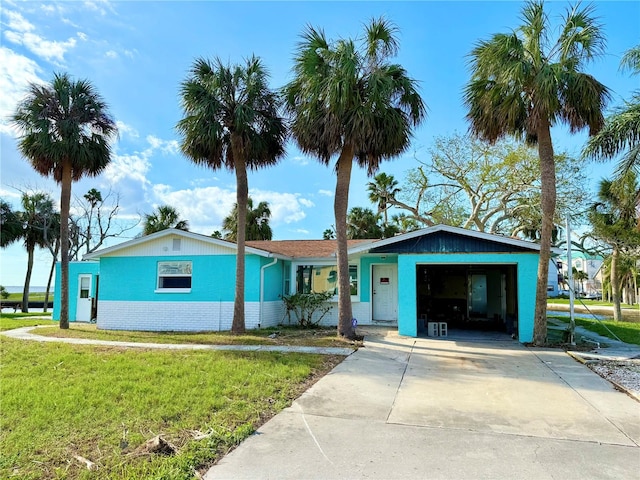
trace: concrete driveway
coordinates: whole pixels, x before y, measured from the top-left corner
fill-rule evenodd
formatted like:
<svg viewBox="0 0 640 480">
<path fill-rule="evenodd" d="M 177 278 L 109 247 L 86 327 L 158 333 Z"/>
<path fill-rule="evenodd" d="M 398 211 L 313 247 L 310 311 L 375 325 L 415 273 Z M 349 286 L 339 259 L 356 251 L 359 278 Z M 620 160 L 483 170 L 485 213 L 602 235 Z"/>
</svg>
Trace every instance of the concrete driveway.
<svg viewBox="0 0 640 480">
<path fill-rule="evenodd" d="M 205 479 L 591 479 L 640 479 L 640 403 L 613 388 L 609 383 L 559 350 L 527 348 L 505 336 L 468 334 L 446 339 L 406 338 L 389 335 L 367 337 L 365 347 L 352 355 L 210 470 Z"/>
</svg>

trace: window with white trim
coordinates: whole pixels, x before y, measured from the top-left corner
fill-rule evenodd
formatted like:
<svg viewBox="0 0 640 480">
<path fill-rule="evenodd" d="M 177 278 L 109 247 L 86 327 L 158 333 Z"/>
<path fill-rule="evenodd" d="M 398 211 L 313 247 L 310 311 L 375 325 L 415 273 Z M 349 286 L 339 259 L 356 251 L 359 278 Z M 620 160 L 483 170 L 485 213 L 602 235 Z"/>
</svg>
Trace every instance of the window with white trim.
<svg viewBox="0 0 640 480">
<path fill-rule="evenodd" d="M 192 280 L 192 261 L 163 261 L 158 263 L 157 291 L 173 291 L 182 292 L 191 290 Z"/>
<path fill-rule="evenodd" d="M 296 293 L 317 293 L 330 292 L 337 296 L 338 292 L 338 281 L 337 266 L 333 265 L 298 265 L 296 272 Z M 351 296 L 358 296 L 358 265 L 349 265 L 350 291 Z"/>
</svg>

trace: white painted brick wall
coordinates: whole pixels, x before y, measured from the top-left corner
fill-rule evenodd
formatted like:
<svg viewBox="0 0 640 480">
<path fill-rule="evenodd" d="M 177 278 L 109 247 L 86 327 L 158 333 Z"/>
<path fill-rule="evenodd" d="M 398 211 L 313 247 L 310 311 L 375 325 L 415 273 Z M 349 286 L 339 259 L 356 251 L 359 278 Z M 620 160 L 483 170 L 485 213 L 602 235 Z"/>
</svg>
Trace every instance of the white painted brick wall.
<svg viewBox="0 0 640 480">
<path fill-rule="evenodd" d="M 97 323 L 98 328 L 108 330 L 180 331 L 219 331 L 230 330 L 233 317 L 233 302 L 129 302 L 100 300 L 99 304 Z M 247 329 L 257 328 L 259 321 L 259 302 L 247 302 L 245 306 L 245 324 Z"/>
<path fill-rule="evenodd" d="M 171 331 L 221 331 L 230 330 L 233 317 L 233 302 L 129 302 L 100 300 L 98 308 L 97 326 L 101 329 L 112 330 Z M 245 325 L 247 329 L 264 328 L 286 323 L 284 303 L 279 301 L 263 303 L 262 322 L 260 322 L 260 302 L 245 302 Z M 360 325 L 370 324 L 369 303 L 353 303 L 353 313 Z M 338 319 L 337 303 L 332 303 L 333 309 L 322 319 L 322 325 L 336 326 Z"/>
<path fill-rule="evenodd" d="M 264 328 L 273 327 L 282 324 L 284 316 L 285 310 L 284 303 L 281 301 L 275 301 L 271 302 L 266 302 L 263 304 L 262 321 L 262 327 Z"/>
</svg>

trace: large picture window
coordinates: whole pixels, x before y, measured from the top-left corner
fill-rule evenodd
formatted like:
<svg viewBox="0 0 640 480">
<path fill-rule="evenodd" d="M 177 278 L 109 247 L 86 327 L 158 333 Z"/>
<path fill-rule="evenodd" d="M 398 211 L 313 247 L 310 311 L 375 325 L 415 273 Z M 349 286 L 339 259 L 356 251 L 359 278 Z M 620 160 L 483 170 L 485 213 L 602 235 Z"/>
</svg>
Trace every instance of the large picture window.
<svg viewBox="0 0 640 480">
<path fill-rule="evenodd" d="M 170 262 L 158 262 L 158 271 L 157 290 L 164 291 L 183 291 L 191 289 L 192 281 L 192 261 L 172 261 Z"/>
<path fill-rule="evenodd" d="M 297 267 L 296 278 L 296 293 L 319 293 L 330 292 L 336 296 L 338 293 L 338 280 L 337 267 L 334 265 L 301 265 Z M 350 289 L 350 295 L 354 296 L 358 294 L 358 269 L 357 265 L 349 265 Z"/>
</svg>

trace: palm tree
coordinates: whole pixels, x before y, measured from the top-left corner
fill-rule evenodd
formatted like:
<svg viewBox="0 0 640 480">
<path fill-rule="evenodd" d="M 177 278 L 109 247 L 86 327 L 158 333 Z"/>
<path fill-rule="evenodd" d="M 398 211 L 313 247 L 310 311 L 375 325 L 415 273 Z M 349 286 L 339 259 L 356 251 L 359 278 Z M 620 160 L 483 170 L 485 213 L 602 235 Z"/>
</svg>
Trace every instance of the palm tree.
<svg viewBox="0 0 640 480">
<path fill-rule="evenodd" d="M 367 184 L 367 188 L 369 192 L 369 197 L 370 201 L 378 206 L 378 214 L 383 213 L 384 223 L 385 228 L 388 224 L 388 218 L 387 211 L 389 207 L 389 200 L 395 198 L 395 195 L 401 191 L 401 189 L 397 188 L 398 183 L 393 176 L 382 172 L 374 176 L 374 181 Z"/>
<path fill-rule="evenodd" d="M 410 78 L 403 67 L 389 61 L 398 52 L 397 29 L 385 19 L 374 19 L 365 28 L 365 34 L 359 46 L 351 39 L 343 39 L 333 42 L 327 40 L 323 31 L 308 27 L 303 34 L 294 59 L 294 78 L 284 89 L 286 107 L 291 116 L 291 133 L 303 152 L 317 156 L 320 162 L 328 165 L 334 157 L 337 178 L 334 202 L 339 290 L 339 310 L 338 335 L 354 338 L 352 322 L 347 245 L 347 215 L 350 178 L 354 159 L 372 175 L 377 171 L 381 161 L 398 156 L 409 148 L 412 129 L 425 117 L 425 107 L 417 90 L 416 82 Z"/>
<path fill-rule="evenodd" d="M 582 156 L 602 160 L 614 158 L 624 152 L 617 169 L 618 178 L 633 168 L 637 173 L 640 169 L 640 89 L 634 91 L 630 101 L 625 102 L 623 106 L 617 108 L 612 115 L 608 117 L 604 128 L 596 135 L 589 139 Z M 640 75 L 640 46 L 636 46 L 624 55 L 620 66 L 629 70 L 636 75 Z"/>
<path fill-rule="evenodd" d="M 400 213 L 392 216 L 392 220 L 394 227 L 395 225 L 399 233 L 406 233 L 417 230 L 421 228 L 418 222 L 415 218 L 409 216 L 404 213 Z"/>
<path fill-rule="evenodd" d="M 622 255 L 628 250 L 636 250 L 640 244 L 640 232 L 637 227 L 637 216 L 636 212 L 639 189 L 636 173 L 629 171 L 618 181 L 602 180 L 599 185 L 598 202 L 593 205 L 588 215 L 593 228 L 593 236 L 609 244 L 612 249 L 610 266 L 609 270 L 615 321 L 622 321 L 621 302 L 621 276 L 619 270 L 619 265 Z"/>
<path fill-rule="evenodd" d="M 589 127 L 589 134 L 595 134 L 604 124 L 603 109 L 609 97 L 609 90 L 593 77 L 581 71 L 585 64 L 603 52 L 605 40 L 591 6 L 567 10 L 557 39 L 551 40 L 551 28 L 542 0 L 525 3 L 522 12 L 523 24 L 511 33 L 493 35 L 492 39 L 478 42 L 470 55 L 471 78 L 464 91 L 465 102 L 469 109 L 468 116 L 472 133 L 483 139 L 493 142 L 508 135 L 524 138 L 529 145 L 537 145 L 540 162 L 542 219 L 534 327 L 534 344 L 539 345 L 546 343 L 546 306 L 548 271 L 556 198 L 555 166 L 551 127 L 560 122 L 566 123 L 572 132 Z"/>
<path fill-rule="evenodd" d="M 22 235 L 23 227 L 18 212 L 14 211 L 9 203 L 4 200 L 0 199 L 0 248 L 5 248 L 19 239 Z"/>
<path fill-rule="evenodd" d="M 142 236 L 144 236 L 164 230 L 172 228 L 185 231 L 188 231 L 189 226 L 187 220 L 180 219 L 180 215 L 174 207 L 167 205 L 161 205 L 150 214 L 146 214 L 144 215 Z"/>
<path fill-rule="evenodd" d="M 68 290 L 69 280 L 68 268 L 69 258 L 69 213 L 72 183 L 85 176 L 95 176 L 101 173 L 111 160 L 110 142 L 117 133 L 116 124 L 108 113 L 107 105 L 89 81 L 85 80 L 73 81 L 67 73 L 56 74 L 50 84 L 43 85 L 31 84 L 26 97 L 18 106 L 11 119 L 21 132 L 18 145 L 21 152 L 30 162 L 36 171 L 45 176 L 51 176 L 61 185 L 60 220 L 61 264 L 60 329 L 69 328 L 68 314 L 69 306 Z"/>
<path fill-rule="evenodd" d="M 380 215 L 374 213 L 370 208 L 354 207 L 349 210 L 347 217 L 347 235 L 348 239 L 379 239 L 383 237 L 383 233 L 382 228 L 377 224 L 380 219 Z"/>
<path fill-rule="evenodd" d="M 35 247 L 46 248 L 51 236 L 47 231 L 53 217 L 56 215 L 53 201 L 47 193 L 37 192 L 32 194 L 23 193 L 21 199 L 22 211 L 18 213 L 23 227 L 21 238 L 24 240 L 24 244 L 28 257 L 27 269 L 23 289 L 22 308 L 22 312 L 27 313 L 28 309 L 30 282 L 33 268 Z"/>
<path fill-rule="evenodd" d="M 275 164 L 283 156 L 287 132 L 284 120 L 278 113 L 279 97 L 267 86 L 268 75 L 259 58 L 251 57 L 242 65 L 224 65 L 218 58 L 211 62 L 204 59 L 197 59 L 192 66 L 189 76 L 182 84 L 181 90 L 182 104 L 185 116 L 176 126 L 182 137 L 181 149 L 183 153 L 195 163 L 217 170 L 225 167 L 236 172 L 237 233 L 236 280 L 232 332 L 241 333 L 245 331 L 244 312 L 245 246 L 248 188 L 247 169 L 255 169 Z"/>
<path fill-rule="evenodd" d="M 90 253 L 92 234 L 91 230 L 93 221 L 93 215 L 96 208 L 103 200 L 101 192 L 94 188 L 92 188 L 83 196 L 85 200 L 89 203 L 89 207 L 87 223 L 86 240 L 86 253 Z M 100 213 L 99 209 L 97 212 L 98 218 L 99 218 Z"/>
<path fill-rule="evenodd" d="M 255 210 L 253 207 L 253 198 L 247 197 L 247 207 L 246 230 L 245 240 L 249 241 L 258 240 L 271 240 L 273 235 L 269 222 L 271 216 L 271 212 L 268 203 L 264 201 L 259 203 Z M 237 202 L 233 207 L 229 215 L 223 219 L 223 229 L 227 232 L 224 236 L 225 240 L 233 241 L 237 241 Z"/>
</svg>

